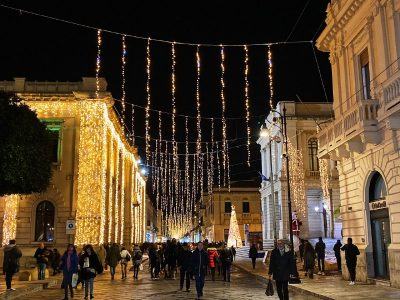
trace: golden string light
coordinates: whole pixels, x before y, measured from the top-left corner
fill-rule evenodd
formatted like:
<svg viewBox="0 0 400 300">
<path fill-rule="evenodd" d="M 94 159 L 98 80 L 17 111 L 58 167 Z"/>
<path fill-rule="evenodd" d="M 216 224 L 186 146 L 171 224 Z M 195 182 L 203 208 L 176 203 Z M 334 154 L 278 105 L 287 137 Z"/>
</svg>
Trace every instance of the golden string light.
<svg viewBox="0 0 400 300">
<path fill-rule="evenodd" d="M 221 60 L 221 74 L 220 81 L 221 87 L 220 96 L 222 111 L 221 116 L 222 114 L 221 122 L 222 120 L 222 144 L 223 164 L 223 168 L 224 174 L 223 179 L 224 185 L 226 184 L 227 170 L 227 162 L 228 164 L 227 155 L 227 128 L 225 116 L 226 111 L 225 92 L 225 83 L 224 79 L 225 73 L 225 64 L 224 66 L 225 60 L 224 48 L 222 45 L 220 50 Z"/>
<path fill-rule="evenodd" d="M 197 122 L 197 137 L 196 152 L 198 161 L 197 165 L 200 165 L 200 154 L 202 150 L 201 147 L 202 134 L 201 129 L 201 112 L 200 107 L 201 109 L 200 96 L 200 85 L 201 65 L 200 54 L 200 50 L 199 45 L 196 50 L 196 100 Z"/>
<path fill-rule="evenodd" d="M 120 197 L 119 188 L 119 183 L 120 177 L 119 179 L 120 169 L 120 157 L 121 153 L 119 147 L 119 145 L 117 145 L 116 154 L 115 175 L 116 188 L 115 191 L 115 199 L 114 205 L 115 209 L 114 214 L 115 214 L 114 218 L 115 222 L 115 228 L 114 239 L 117 243 L 118 240 L 120 220 L 119 216 L 120 214 L 119 201 Z"/>
<path fill-rule="evenodd" d="M 273 76 L 273 67 L 272 56 L 271 45 L 268 45 L 268 53 L 267 51 L 268 59 L 268 70 L 269 88 L 269 105 L 271 110 L 273 110 L 274 109 L 273 104 L 274 93 Z"/>
<path fill-rule="evenodd" d="M 211 178 L 211 195 L 213 194 L 214 178 L 214 143 L 215 137 L 214 120 L 212 117 L 211 122 L 211 155 L 210 160 Z"/>
<path fill-rule="evenodd" d="M 187 214 L 189 211 L 189 200 L 188 200 L 190 192 L 189 187 L 190 189 L 189 170 L 189 134 L 188 123 L 188 119 L 186 116 L 185 121 L 185 154 L 186 152 L 185 159 L 185 189 L 184 193 L 185 201 L 185 208 Z"/>
<path fill-rule="evenodd" d="M 145 136 L 146 146 L 145 144 L 146 150 L 145 148 L 146 154 L 146 161 L 147 165 L 149 163 L 150 147 L 150 126 L 149 122 L 150 117 L 151 95 L 150 85 L 151 75 L 151 66 L 150 45 L 150 39 L 147 40 L 146 55 L 146 71 L 147 77 L 146 84 L 147 102 L 145 112 L 145 132 L 146 130 Z"/>
<path fill-rule="evenodd" d="M 124 235 L 125 217 L 125 188 L 124 190 L 125 184 L 125 164 L 126 162 L 123 151 L 121 157 L 121 183 L 120 202 L 121 202 L 120 209 L 120 236 L 119 243 L 123 245 L 124 239 Z"/>
<path fill-rule="evenodd" d="M 106 229 L 104 240 L 106 236 L 108 241 L 118 241 L 118 237 L 112 233 L 119 230 L 118 213 L 126 213 L 113 207 L 116 195 L 115 191 L 120 184 L 119 180 L 114 180 L 113 176 L 118 176 L 118 172 L 114 173 L 120 163 L 117 152 L 121 152 L 123 157 L 132 163 L 133 172 L 136 176 L 136 180 L 125 181 L 121 189 L 128 190 L 130 186 L 135 186 L 135 192 L 140 190 L 143 196 L 145 192 L 145 180 L 138 172 L 138 167 L 136 155 L 124 136 L 116 114 L 110 104 L 110 100 L 104 99 L 92 100 L 94 99 L 77 99 L 73 101 L 70 96 L 56 101 L 51 96 L 47 98 L 42 96 L 40 102 L 35 98 L 24 98 L 24 102 L 38 114 L 39 118 L 52 118 L 61 116 L 65 118 L 78 117 L 80 124 L 79 129 L 80 141 L 78 147 L 77 192 L 76 229 L 75 241 L 76 245 L 89 244 L 98 245 L 101 241 L 102 231 Z M 130 221 L 133 227 L 139 220 L 143 227 L 143 220 L 134 219 Z M 109 201 L 108 211 L 104 210 L 105 201 Z M 103 222 L 108 223 L 108 228 L 101 228 Z M 131 199 L 138 199 L 138 191 Z M 143 238 L 143 233 L 141 228 L 139 234 Z M 143 209 L 144 202 L 138 205 Z M 104 175 L 108 169 L 109 176 Z M 106 156 L 103 151 L 109 152 Z M 125 217 L 121 216 L 121 220 Z"/>
<path fill-rule="evenodd" d="M 217 165 L 218 181 L 218 188 L 220 191 L 221 185 L 221 173 L 220 162 L 219 151 L 220 153 L 218 143 L 216 143 L 216 157 L 217 157 L 216 161 Z"/>
<path fill-rule="evenodd" d="M 121 121 L 123 130 L 125 131 L 125 127 L 126 109 L 126 105 L 125 101 L 126 95 L 126 88 L 125 90 L 126 82 L 125 74 L 126 58 L 127 51 L 126 48 L 125 35 L 122 35 L 122 45 L 121 64 L 121 75 L 122 81 L 121 90 L 122 94 L 121 96 L 122 112 Z"/>
<path fill-rule="evenodd" d="M 304 172 L 303 159 L 301 150 L 297 150 L 292 144 L 288 138 L 288 154 L 290 158 L 289 164 L 290 176 L 289 180 L 291 187 L 291 192 L 295 210 L 300 216 L 305 217 L 306 213 L 306 206 L 307 206 L 306 202 L 305 191 Z"/>
<path fill-rule="evenodd" d="M 244 69 L 245 97 L 245 101 L 246 121 L 247 143 L 247 164 L 250 168 L 250 137 L 251 135 L 249 123 L 250 122 L 250 118 L 249 101 L 250 103 L 249 94 L 249 83 L 248 79 L 249 69 L 249 64 L 248 47 L 244 46 L 245 57 L 244 62 L 245 67 Z"/>
<path fill-rule="evenodd" d="M 3 227 L 2 246 L 7 245 L 9 241 L 16 238 L 17 226 L 17 217 L 18 209 L 19 205 L 20 195 L 14 194 L 5 196 L 3 200 L 5 204 L 4 210 L 3 221 Z"/>
<path fill-rule="evenodd" d="M 135 110 L 133 105 L 131 105 L 131 135 L 130 140 L 131 138 L 131 144 L 134 145 L 135 145 L 135 125 L 134 127 L 135 119 Z"/>
<path fill-rule="evenodd" d="M 99 78 L 101 66 L 101 54 L 102 36 L 102 30 L 98 29 L 97 32 L 97 48 L 96 67 L 96 98 L 99 98 L 100 84 L 100 78 Z"/>
</svg>

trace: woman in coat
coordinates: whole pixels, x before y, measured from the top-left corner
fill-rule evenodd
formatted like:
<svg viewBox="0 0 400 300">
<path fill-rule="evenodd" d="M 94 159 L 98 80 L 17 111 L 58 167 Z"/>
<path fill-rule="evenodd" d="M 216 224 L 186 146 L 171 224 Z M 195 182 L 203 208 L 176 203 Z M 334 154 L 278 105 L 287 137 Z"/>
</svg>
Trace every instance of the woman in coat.
<svg viewBox="0 0 400 300">
<path fill-rule="evenodd" d="M 73 297 L 72 278 L 73 274 L 78 272 L 78 257 L 76 249 L 74 245 L 70 244 L 69 244 L 66 251 L 65 252 L 61 258 L 60 268 L 63 272 L 63 281 L 62 286 L 64 287 L 65 295 L 64 300 L 68 300 L 68 287 L 70 290 L 70 294 L 72 299 Z"/>
<path fill-rule="evenodd" d="M 215 281 L 215 269 L 219 262 L 219 257 L 217 249 L 213 247 L 209 247 L 207 253 L 208 251 L 208 257 L 209 267 L 211 271 L 212 282 L 213 281 Z"/>
<path fill-rule="evenodd" d="M 133 266 L 134 274 L 134 279 L 138 279 L 138 275 L 141 263 L 142 263 L 142 258 L 143 254 L 138 245 L 135 245 L 133 250 L 132 257 Z"/>
<path fill-rule="evenodd" d="M 121 265 L 122 279 L 128 278 L 127 277 L 127 268 L 128 262 L 129 262 L 131 258 L 128 250 L 124 247 L 122 247 L 120 254 L 121 258 L 121 262 L 120 260 Z"/>
<path fill-rule="evenodd" d="M 315 265 L 315 260 L 316 256 L 315 251 L 313 247 L 309 241 L 307 241 L 305 242 L 304 251 L 304 268 L 306 277 L 308 274 L 309 278 L 313 278 L 314 267 Z"/>
<path fill-rule="evenodd" d="M 103 268 L 100 262 L 98 257 L 93 248 L 92 245 L 88 244 L 84 248 L 82 253 L 79 259 L 79 263 L 81 270 L 81 276 L 84 283 L 85 295 L 85 299 L 88 299 L 89 289 L 90 291 L 90 299 L 94 298 L 93 294 L 94 290 L 94 278 L 96 277 L 96 273 L 99 274 L 103 272 Z"/>
</svg>

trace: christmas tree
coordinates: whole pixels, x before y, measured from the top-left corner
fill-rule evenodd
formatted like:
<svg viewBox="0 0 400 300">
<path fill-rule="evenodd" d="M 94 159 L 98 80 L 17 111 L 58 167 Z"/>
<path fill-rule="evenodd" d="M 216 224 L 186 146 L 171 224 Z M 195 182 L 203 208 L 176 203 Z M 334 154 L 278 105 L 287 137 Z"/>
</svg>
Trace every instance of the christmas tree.
<svg viewBox="0 0 400 300">
<path fill-rule="evenodd" d="M 236 216 L 235 208 L 232 204 L 231 211 L 230 225 L 228 239 L 228 244 L 227 242 L 228 247 L 232 246 L 237 247 L 241 247 L 242 245 L 242 241 Z"/>
</svg>

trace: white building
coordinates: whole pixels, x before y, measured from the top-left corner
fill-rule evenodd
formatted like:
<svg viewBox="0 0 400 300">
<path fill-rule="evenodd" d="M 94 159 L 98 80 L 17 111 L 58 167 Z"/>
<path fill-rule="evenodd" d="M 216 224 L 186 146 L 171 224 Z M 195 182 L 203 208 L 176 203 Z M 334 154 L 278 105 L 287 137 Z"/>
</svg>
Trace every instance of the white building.
<svg viewBox="0 0 400 300">
<path fill-rule="evenodd" d="M 317 156 L 318 148 L 318 142 L 316 137 L 317 129 L 317 124 L 324 122 L 332 116 L 332 105 L 328 103 L 297 103 L 284 101 L 277 104 L 276 110 L 283 115 L 283 106 L 286 106 L 287 124 L 287 134 L 291 144 L 299 160 L 299 166 L 297 180 L 291 182 L 292 211 L 296 211 L 297 217 L 302 224 L 300 228 L 300 238 L 329 237 L 340 237 L 340 231 L 341 227 L 338 218 L 334 216 L 334 210 L 338 207 L 339 199 L 337 177 L 334 166 L 328 168 L 330 181 L 328 187 L 328 198 L 324 201 L 320 178 L 319 161 Z M 268 116 L 261 134 L 257 142 L 261 148 L 261 155 L 263 180 L 261 185 L 262 221 L 264 246 L 269 247 L 273 244 L 274 234 L 274 212 L 273 208 L 275 203 L 276 232 L 277 238 L 287 238 L 289 233 L 289 218 L 287 204 L 287 186 L 283 137 L 278 113 L 271 112 Z M 336 226 L 332 229 L 331 218 L 335 220 Z M 293 154 L 289 152 L 289 160 L 295 159 Z M 297 171 L 290 168 L 290 172 Z"/>
<path fill-rule="evenodd" d="M 360 250 L 357 269 L 357 280 L 366 281 L 370 278 L 386 279 L 392 286 L 400 287 L 400 154 L 399 150 L 400 138 L 400 0 L 335 0 L 329 4 L 327 10 L 326 27 L 318 38 L 317 47 L 322 51 L 329 52 L 332 69 L 334 100 L 333 104 L 335 119 L 319 133 L 319 156 L 336 160 L 338 165 L 341 200 L 341 213 L 343 220 L 343 238 L 351 237 Z M 348 277 L 347 269 L 343 268 L 345 277 Z"/>
</svg>

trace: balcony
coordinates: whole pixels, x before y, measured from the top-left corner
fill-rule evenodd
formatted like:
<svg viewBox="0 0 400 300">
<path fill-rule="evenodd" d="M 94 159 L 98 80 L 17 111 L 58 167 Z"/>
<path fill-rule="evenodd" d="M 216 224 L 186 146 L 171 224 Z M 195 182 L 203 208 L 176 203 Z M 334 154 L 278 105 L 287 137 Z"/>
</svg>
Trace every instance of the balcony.
<svg viewBox="0 0 400 300">
<path fill-rule="evenodd" d="M 318 171 L 307 170 L 306 173 L 306 178 L 311 179 L 319 180 L 320 178 L 320 172 Z"/>
<path fill-rule="evenodd" d="M 377 131 L 377 119 L 379 106 L 379 102 L 375 100 L 363 100 L 357 102 L 357 104 L 340 116 L 336 115 L 335 120 L 327 125 L 324 129 L 320 131 L 318 135 L 319 143 L 319 151 L 318 156 L 321 158 L 327 158 L 329 157 L 334 160 L 340 160 L 340 158 L 348 158 L 350 152 L 362 153 L 364 145 L 370 143 L 375 144 L 379 144 L 379 137 Z"/>
</svg>

